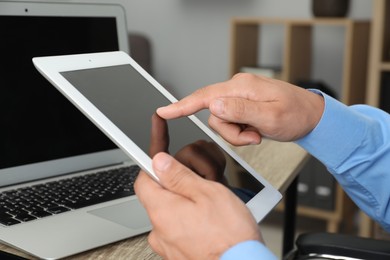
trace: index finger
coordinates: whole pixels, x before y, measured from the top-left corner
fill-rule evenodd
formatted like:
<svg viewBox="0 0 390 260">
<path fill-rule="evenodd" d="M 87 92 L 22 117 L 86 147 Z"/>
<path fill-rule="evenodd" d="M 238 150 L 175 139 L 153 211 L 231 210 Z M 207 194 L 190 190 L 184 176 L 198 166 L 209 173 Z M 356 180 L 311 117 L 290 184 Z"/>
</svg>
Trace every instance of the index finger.
<svg viewBox="0 0 390 260">
<path fill-rule="evenodd" d="M 226 87 L 221 83 L 217 83 L 203 88 L 201 88 L 177 102 L 157 109 L 157 114 L 165 119 L 172 119 L 191 115 L 203 109 L 209 108 L 210 102 L 214 99 L 219 97 L 226 92 Z"/>
</svg>

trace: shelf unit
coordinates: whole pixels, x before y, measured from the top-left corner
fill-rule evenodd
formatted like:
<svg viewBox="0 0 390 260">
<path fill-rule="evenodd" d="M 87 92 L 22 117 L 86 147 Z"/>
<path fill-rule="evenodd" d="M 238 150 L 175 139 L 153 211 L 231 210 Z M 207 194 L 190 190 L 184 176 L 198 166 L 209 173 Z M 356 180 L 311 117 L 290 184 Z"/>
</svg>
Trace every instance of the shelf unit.
<svg viewBox="0 0 390 260">
<path fill-rule="evenodd" d="M 372 27 L 370 47 L 370 53 L 367 88 L 367 98 L 366 103 L 376 107 L 380 107 L 381 80 L 384 72 L 390 73 L 390 5 L 390 1 L 386 0 L 374 0 L 373 3 Z"/>
<path fill-rule="evenodd" d="M 370 28 L 370 22 L 344 18 L 296 20 L 298 19 L 278 19 L 258 18 L 234 18 L 231 22 L 231 57 L 230 72 L 231 76 L 239 72 L 242 67 L 258 64 L 260 41 L 260 32 L 263 25 L 279 25 L 283 27 L 284 33 L 281 79 L 293 83 L 299 80 L 307 80 L 311 79 L 311 71 L 313 55 L 312 53 L 313 45 L 313 30 L 315 26 L 341 26 L 345 28 L 345 39 L 343 63 L 342 91 L 340 99 L 344 103 L 348 105 L 365 102 L 368 51 Z M 335 193 L 335 206 L 333 210 L 322 210 L 315 208 L 304 206 L 299 206 L 297 212 L 301 215 L 326 220 L 328 232 L 335 232 L 339 230 L 340 224 L 343 218 L 351 209 L 351 204 L 339 186 L 337 185 Z"/>
<path fill-rule="evenodd" d="M 345 27 L 346 31 L 345 35 L 344 60 L 343 69 L 344 73 L 342 87 L 341 99 L 343 103 L 350 104 L 363 103 L 365 100 L 368 44 L 370 21 L 361 21 L 349 19 L 322 19 L 300 20 L 269 19 L 265 18 L 236 18 L 232 20 L 231 30 L 232 28 L 230 74 L 233 75 L 239 72 L 241 67 L 252 66 L 257 63 L 259 47 L 259 34 L 261 29 L 261 25 L 280 25 L 284 27 L 285 31 L 285 40 L 283 52 L 282 71 L 282 79 L 289 82 L 296 82 L 297 80 L 310 79 L 311 74 L 313 26 L 340 26 Z"/>
<path fill-rule="evenodd" d="M 385 86 L 383 85 L 385 74 L 390 79 L 390 0 L 373 0 L 372 27 L 370 41 L 368 76 L 366 97 L 366 103 L 372 106 L 381 108 L 390 113 L 388 105 L 385 108 L 381 102 L 381 98 L 385 101 L 389 102 L 390 96 L 387 97 L 383 95 L 382 91 Z M 380 228 L 366 215 L 362 213 L 361 216 L 361 223 L 359 233 L 359 235 L 366 237 L 373 237 L 384 238 L 379 235 L 373 233 L 380 233 Z M 390 88 L 390 83 L 388 80 L 386 88 Z M 385 238 L 390 239 L 389 234 Z"/>
</svg>

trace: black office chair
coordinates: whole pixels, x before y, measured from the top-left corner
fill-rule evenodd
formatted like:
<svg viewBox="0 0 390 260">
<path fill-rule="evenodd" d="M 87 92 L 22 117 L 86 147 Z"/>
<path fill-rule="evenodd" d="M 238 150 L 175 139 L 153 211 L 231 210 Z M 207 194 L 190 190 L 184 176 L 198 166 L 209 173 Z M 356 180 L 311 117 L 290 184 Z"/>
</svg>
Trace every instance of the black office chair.
<svg viewBox="0 0 390 260">
<path fill-rule="evenodd" d="M 299 236 L 296 241 L 296 248 L 282 259 L 287 260 L 305 260 L 342 259 L 346 259 L 350 260 L 353 259 L 376 260 L 390 260 L 390 241 L 386 240 L 380 240 L 368 238 L 364 238 L 350 235 L 327 233 L 307 233 Z"/>
</svg>

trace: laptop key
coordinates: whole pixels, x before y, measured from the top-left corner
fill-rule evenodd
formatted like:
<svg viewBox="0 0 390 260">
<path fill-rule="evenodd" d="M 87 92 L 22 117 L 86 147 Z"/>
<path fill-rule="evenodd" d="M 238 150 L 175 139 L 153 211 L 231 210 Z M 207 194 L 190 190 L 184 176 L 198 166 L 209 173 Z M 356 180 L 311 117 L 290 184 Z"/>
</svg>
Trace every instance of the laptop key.
<svg viewBox="0 0 390 260">
<path fill-rule="evenodd" d="M 2 224 L 6 226 L 9 226 L 21 223 L 21 221 L 11 218 L 6 218 L 4 219 L 0 219 L 0 224 Z"/>
<path fill-rule="evenodd" d="M 46 217 L 54 214 L 51 213 L 43 210 L 36 210 L 38 211 L 34 211 L 30 212 L 30 214 L 38 218 L 41 218 Z"/>
<path fill-rule="evenodd" d="M 62 213 L 70 210 L 70 209 L 65 207 L 59 206 L 55 207 L 49 208 L 47 210 L 49 213 L 56 214 Z"/>
<path fill-rule="evenodd" d="M 10 214 L 6 212 L 2 212 L 1 214 L 0 212 L 0 219 L 6 219 L 14 217 Z"/>
<path fill-rule="evenodd" d="M 25 222 L 37 219 L 37 218 L 29 214 L 19 214 L 21 215 L 16 215 L 15 217 L 16 219 L 21 221 L 24 222 Z"/>
</svg>

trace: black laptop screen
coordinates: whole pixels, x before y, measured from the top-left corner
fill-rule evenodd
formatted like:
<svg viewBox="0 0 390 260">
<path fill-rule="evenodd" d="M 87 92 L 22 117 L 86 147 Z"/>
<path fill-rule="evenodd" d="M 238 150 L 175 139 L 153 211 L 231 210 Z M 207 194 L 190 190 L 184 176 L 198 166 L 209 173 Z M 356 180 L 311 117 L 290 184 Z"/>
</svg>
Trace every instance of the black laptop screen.
<svg viewBox="0 0 390 260">
<path fill-rule="evenodd" d="M 0 139 L 0 169 L 50 160 L 63 158 L 112 149 L 117 147 L 103 134 L 44 78 L 35 69 L 31 61 L 33 57 L 109 51 L 119 50 L 116 22 L 115 18 L 61 17 L 38 17 L 0 16 L 0 30 L 1 34 L 0 47 L 0 110 L 1 116 Z"/>
</svg>

